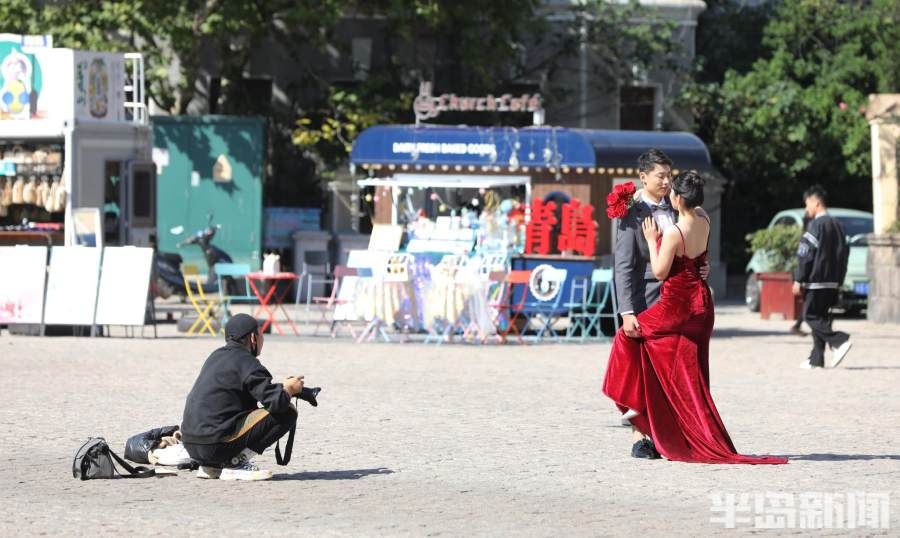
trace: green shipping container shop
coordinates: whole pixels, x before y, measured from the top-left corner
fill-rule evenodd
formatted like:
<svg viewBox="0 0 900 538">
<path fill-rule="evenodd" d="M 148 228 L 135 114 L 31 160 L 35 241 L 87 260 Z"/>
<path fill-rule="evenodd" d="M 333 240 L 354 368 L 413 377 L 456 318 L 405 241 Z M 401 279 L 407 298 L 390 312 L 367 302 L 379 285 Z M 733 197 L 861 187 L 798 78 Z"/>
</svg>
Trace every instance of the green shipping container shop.
<svg viewBox="0 0 900 538">
<path fill-rule="evenodd" d="M 265 149 L 265 119 L 256 117 L 214 116 L 152 117 L 154 145 L 153 158 L 158 170 L 158 250 L 181 254 L 185 264 L 196 264 L 202 273 L 208 270 L 201 250 L 196 244 L 178 248 L 177 243 L 206 227 L 211 213 L 213 223 L 221 226 L 212 243 L 229 254 L 235 263 L 248 263 L 254 271 L 259 269 L 262 243 L 262 189 Z"/>
</svg>

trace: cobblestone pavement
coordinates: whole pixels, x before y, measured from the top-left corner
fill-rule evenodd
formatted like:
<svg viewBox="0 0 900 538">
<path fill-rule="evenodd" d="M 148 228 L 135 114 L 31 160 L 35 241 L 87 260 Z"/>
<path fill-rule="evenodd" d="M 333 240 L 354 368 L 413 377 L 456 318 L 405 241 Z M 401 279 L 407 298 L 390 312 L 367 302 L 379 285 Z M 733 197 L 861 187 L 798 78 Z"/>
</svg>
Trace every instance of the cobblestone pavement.
<svg viewBox="0 0 900 538">
<path fill-rule="evenodd" d="M 756 493 L 782 493 L 799 503 L 801 494 L 889 493 L 891 502 L 890 529 L 855 529 L 856 534 L 888 534 L 900 528 L 900 326 L 874 325 L 862 320 L 839 320 L 835 325 L 852 333 L 856 345 L 840 368 L 829 371 L 799 370 L 811 340 L 787 334 L 788 321 L 763 321 L 738 306 L 720 306 L 711 355 L 712 389 L 722 416 L 740 452 L 789 455 L 788 466 L 715 466 L 631 459 L 629 431 L 619 425 L 612 405 L 599 392 L 610 344 L 498 346 L 395 344 L 354 345 L 345 339 L 267 337 L 263 361 L 277 377 L 304 373 L 310 385 L 323 385 L 319 408 L 303 407 L 293 461 L 287 468 L 276 467 L 270 450 L 259 459 L 278 474 L 270 482 L 242 483 L 196 480 L 191 473 L 145 480 L 75 481 L 70 474 L 72 454 L 89 435 L 103 435 L 119 450 L 128 435 L 180 421 L 184 398 L 203 359 L 220 341 L 210 338 L 185 338 L 166 325 L 159 339 L 0 336 L 3 405 L 0 409 L 0 489 L 5 492 L 0 535 L 78 534 L 283 535 L 297 531 L 310 535 L 489 535 L 506 536 L 703 535 L 735 532 L 710 519 L 713 494 L 751 494 L 736 530 L 770 533 L 754 527 L 752 516 L 776 513 L 772 507 L 755 508 Z M 812 533 L 798 521 L 785 521 L 798 534 Z M 833 529 L 815 534 L 846 534 L 846 529 Z"/>
</svg>

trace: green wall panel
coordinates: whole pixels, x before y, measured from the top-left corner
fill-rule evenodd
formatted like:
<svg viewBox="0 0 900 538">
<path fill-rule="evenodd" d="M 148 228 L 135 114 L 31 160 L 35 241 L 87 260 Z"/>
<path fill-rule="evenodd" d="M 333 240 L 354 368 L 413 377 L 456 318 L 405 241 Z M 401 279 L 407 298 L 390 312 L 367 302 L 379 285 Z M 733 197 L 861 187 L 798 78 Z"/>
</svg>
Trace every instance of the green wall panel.
<svg viewBox="0 0 900 538">
<path fill-rule="evenodd" d="M 179 248 L 175 244 L 207 225 L 207 214 L 213 213 L 213 223 L 222 225 L 212 243 L 228 253 L 235 262 L 250 264 L 253 269 L 259 269 L 262 240 L 262 188 L 265 148 L 265 122 L 263 118 L 222 116 L 176 117 L 152 117 L 156 163 L 165 162 L 158 177 L 158 230 L 160 251 L 180 253 L 186 263 L 197 264 L 203 272 L 207 270 L 201 249 L 194 244 Z M 220 155 L 224 155 L 231 166 L 232 178 L 230 182 L 213 181 L 213 167 Z M 185 230 L 179 235 L 170 234 L 170 230 L 181 225 Z"/>
</svg>

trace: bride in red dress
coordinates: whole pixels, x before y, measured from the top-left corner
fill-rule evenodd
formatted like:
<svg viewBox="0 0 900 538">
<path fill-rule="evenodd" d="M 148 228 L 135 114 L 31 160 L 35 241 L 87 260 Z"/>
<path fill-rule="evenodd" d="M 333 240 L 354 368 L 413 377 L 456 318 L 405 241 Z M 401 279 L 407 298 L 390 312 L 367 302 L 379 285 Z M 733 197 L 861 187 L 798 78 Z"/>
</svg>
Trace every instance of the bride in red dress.
<svg viewBox="0 0 900 538">
<path fill-rule="evenodd" d="M 706 250 L 710 228 L 709 218 L 700 206 L 703 200 L 703 179 L 694 172 L 684 172 L 674 179 L 670 196 L 672 207 L 678 211 L 678 223 L 661 235 L 651 217 L 643 221 L 643 231 L 650 248 L 651 265 L 655 276 L 663 282 L 658 302 L 637 316 L 643 338 L 632 339 L 619 330 L 614 339 L 602 391 L 614 401 L 621 411 L 632 410 L 631 422 L 639 439 L 632 453 L 637 457 L 659 457 L 656 451 L 669 460 L 702 463 L 787 464 L 787 458 L 768 456 L 751 456 L 738 454 L 718 413 L 709 390 L 709 345 L 714 323 L 714 308 L 710 291 L 699 271 L 706 261 Z"/>
</svg>

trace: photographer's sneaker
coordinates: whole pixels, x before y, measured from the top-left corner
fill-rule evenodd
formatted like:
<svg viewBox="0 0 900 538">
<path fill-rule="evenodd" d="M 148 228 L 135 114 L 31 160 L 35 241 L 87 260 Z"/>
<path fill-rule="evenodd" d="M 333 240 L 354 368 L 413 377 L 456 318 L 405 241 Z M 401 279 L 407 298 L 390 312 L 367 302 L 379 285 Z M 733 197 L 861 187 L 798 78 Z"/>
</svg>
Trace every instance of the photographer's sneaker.
<svg viewBox="0 0 900 538">
<path fill-rule="evenodd" d="M 271 479 L 273 475 L 270 470 L 263 470 L 248 460 L 238 466 L 225 468 L 222 471 L 219 477 L 220 480 L 237 480 L 254 481 Z"/>
<path fill-rule="evenodd" d="M 265 480 L 272 478 L 272 472 L 268 470 L 262 470 L 250 461 L 259 454 L 248 448 L 246 448 L 239 454 L 231 459 L 231 465 L 223 469 L 219 477 L 220 480 L 244 480 L 248 481 Z"/>
<path fill-rule="evenodd" d="M 217 467 L 205 466 L 201 465 L 198 469 L 196 476 L 197 478 L 206 479 L 218 479 L 222 473 L 222 469 Z"/>
<path fill-rule="evenodd" d="M 829 367 L 833 368 L 839 365 L 846 356 L 852 346 L 852 342 L 848 339 L 842 344 L 833 351 L 832 359 Z"/>
</svg>

